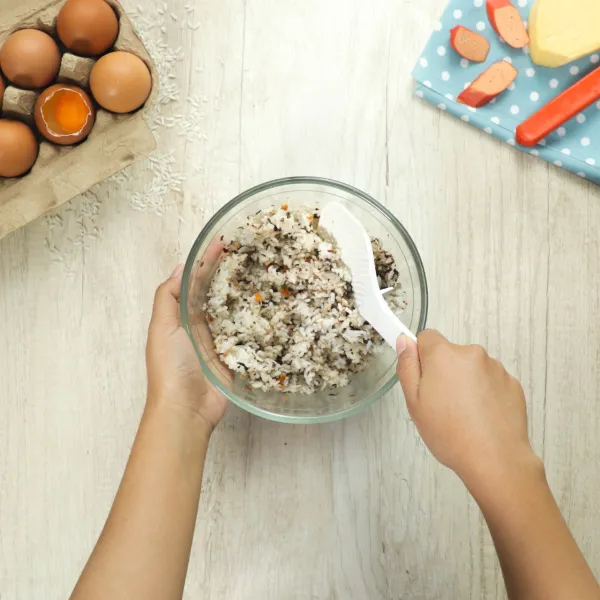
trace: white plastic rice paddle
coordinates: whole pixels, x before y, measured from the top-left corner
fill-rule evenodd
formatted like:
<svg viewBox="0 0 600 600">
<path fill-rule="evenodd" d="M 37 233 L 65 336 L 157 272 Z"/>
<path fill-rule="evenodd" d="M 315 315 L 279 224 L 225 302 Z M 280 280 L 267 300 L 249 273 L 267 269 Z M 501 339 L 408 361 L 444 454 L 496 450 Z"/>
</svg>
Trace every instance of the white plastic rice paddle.
<svg viewBox="0 0 600 600">
<path fill-rule="evenodd" d="M 416 337 L 396 316 L 392 311 L 385 300 L 378 284 L 372 247 L 369 235 L 360 221 L 343 206 L 337 203 L 330 203 L 321 212 L 318 226 L 323 228 L 333 236 L 339 245 L 343 260 L 350 269 L 352 276 L 352 284 L 359 312 L 364 319 L 369 322 L 391 347 L 395 349 L 398 337 L 403 334 L 416 341 Z"/>
</svg>

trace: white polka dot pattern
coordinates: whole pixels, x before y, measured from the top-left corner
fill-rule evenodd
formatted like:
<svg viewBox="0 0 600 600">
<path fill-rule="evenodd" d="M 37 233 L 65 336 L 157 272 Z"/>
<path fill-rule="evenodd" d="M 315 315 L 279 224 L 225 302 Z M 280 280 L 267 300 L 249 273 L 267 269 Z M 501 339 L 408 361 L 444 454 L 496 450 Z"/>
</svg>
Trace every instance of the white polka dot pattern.
<svg viewBox="0 0 600 600">
<path fill-rule="evenodd" d="M 600 183 L 600 100 L 549 135 L 534 148 L 522 148 L 516 142 L 515 131 L 518 125 L 596 66 L 600 66 L 600 51 L 562 67 L 554 69 L 539 68 L 532 62 L 528 47 L 521 49 L 512 49 L 492 30 L 486 12 L 486 0 L 450 0 L 440 22 L 433 24 L 434 30 L 425 50 L 415 66 L 414 75 L 417 81 L 416 95 L 469 124 L 479 128 L 488 134 L 535 157 L 539 157 L 589 180 Z M 513 64 L 519 73 L 517 79 L 501 94 L 486 105 L 476 109 L 460 103 L 456 97 L 465 89 L 491 64 L 502 60 Z M 472 62 L 458 55 L 450 46 L 450 29 L 459 25 L 480 32 L 490 43 L 490 52 L 485 64 Z M 526 20 L 535 0 L 511 0 Z"/>
</svg>

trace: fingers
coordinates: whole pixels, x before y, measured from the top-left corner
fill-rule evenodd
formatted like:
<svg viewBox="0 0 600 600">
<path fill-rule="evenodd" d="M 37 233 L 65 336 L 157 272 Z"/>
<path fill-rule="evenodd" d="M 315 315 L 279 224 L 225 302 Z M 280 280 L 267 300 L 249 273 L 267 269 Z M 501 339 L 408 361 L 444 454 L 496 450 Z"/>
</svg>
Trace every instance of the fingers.
<svg viewBox="0 0 600 600">
<path fill-rule="evenodd" d="M 174 332 L 180 325 L 180 317 L 179 300 L 182 281 L 183 265 L 178 265 L 169 279 L 168 279 L 159 286 L 156 292 L 151 323 L 151 327 L 159 325 L 167 328 L 169 332 Z"/>
<path fill-rule="evenodd" d="M 446 345 L 450 343 L 443 335 L 436 330 L 429 329 L 420 333 L 418 337 L 418 345 L 420 357 L 422 362 L 426 362 L 433 351 L 441 345 Z"/>
<path fill-rule="evenodd" d="M 210 275 L 214 268 L 219 263 L 225 246 L 222 241 L 213 241 L 208 246 L 197 268 L 199 268 L 194 276 L 203 279 Z"/>
<path fill-rule="evenodd" d="M 415 403 L 417 399 L 419 385 L 421 377 L 421 367 L 419 355 L 419 349 L 414 341 L 403 335 L 398 339 L 397 346 L 398 357 L 397 372 L 399 378 L 409 407 Z"/>
<path fill-rule="evenodd" d="M 428 360 L 432 355 L 436 348 L 450 344 L 446 338 L 438 332 L 434 330 L 427 330 L 420 333 L 418 337 L 418 344 L 402 335 L 399 339 L 397 344 L 398 360 L 397 371 L 409 408 L 417 401 L 418 391 L 419 385 Z"/>
</svg>

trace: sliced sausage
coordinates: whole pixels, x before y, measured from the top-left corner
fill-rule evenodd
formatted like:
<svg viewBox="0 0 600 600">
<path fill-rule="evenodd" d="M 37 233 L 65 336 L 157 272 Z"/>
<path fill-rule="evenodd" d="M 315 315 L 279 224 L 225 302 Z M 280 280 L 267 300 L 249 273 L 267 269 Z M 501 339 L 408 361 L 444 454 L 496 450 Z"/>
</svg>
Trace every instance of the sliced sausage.
<svg viewBox="0 0 600 600">
<path fill-rule="evenodd" d="M 511 64 L 505 61 L 501 61 L 492 65 L 485 71 L 465 90 L 458 96 L 457 100 L 462 103 L 475 108 L 483 106 L 508 88 L 518 75 L 517 69 Z"/>
<path fill-rule="evenodd" d="M 508 0 L 487 0 L 486 5 L 488 17 L 492 26 L 498 34 L 503 38 L 505 42 L 514 48 L 522 48 L 529 44 L 530 39 L 526 28 L 522 18 L 517 8 Z"/>
<path fill-rule="evenodd" d="M 450 43 L 453 49 L 461 56 L 473 62 L 483 62 L 486 60 L 490 50 L 490 44 L 488 40 L 480 34 L 461 26 L 456 26 L 451 30 Z"/>
</svg>

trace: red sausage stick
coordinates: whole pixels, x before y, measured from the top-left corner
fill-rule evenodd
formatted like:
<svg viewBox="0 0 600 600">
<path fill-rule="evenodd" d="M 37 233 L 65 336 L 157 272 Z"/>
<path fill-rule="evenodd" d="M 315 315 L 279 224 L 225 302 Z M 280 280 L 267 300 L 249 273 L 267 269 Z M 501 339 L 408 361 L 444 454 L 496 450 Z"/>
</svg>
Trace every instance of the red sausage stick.
<svg viewBox="0 0 600 600">
<path fill-rule="evenodd" d="M 517 127 L 516 134 L 516 140 L 521 146 L 532 147 L 550 133 L 582 111 L 600 98 L 600 67 L 562 93 Z"/>
</svg>

